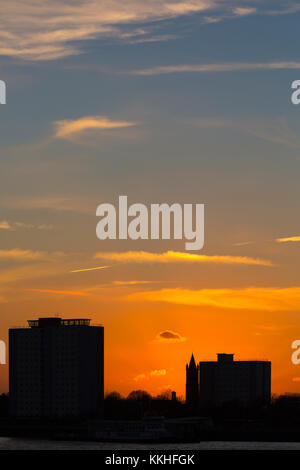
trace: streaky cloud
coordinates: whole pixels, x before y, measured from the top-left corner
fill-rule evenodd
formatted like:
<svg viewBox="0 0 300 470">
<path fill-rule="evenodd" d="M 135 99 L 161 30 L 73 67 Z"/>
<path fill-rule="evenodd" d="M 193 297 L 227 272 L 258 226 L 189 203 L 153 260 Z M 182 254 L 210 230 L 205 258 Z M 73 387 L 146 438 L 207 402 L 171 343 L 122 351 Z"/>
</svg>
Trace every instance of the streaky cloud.
<svg viewBox="0 0 300 470">
<path fill-rule="evenodd" d="M 142 285 L 149 284 L 158 283 L 161 281 L 153 281 L 139 280 L 123 281 L 119 281 L 115 280 L 117 281 L 113 281 L 113 285 L 122 286 L 131 286 Z"/>
<path fill-rule="evenodd" d="M 261 62 L 263 63 L 255 62 L 236 62 L 222 63 L 200 64 L 184 64 L 159 66 L 155 66 L 150 68 L 133 70 L 134 71 L 123 72 L 134 75 L 146 76 L 179 73 L 214 73 L 235 72 L 239 72 L 251 70 L 263 71 L 270 70 L 280 70 L 289 69 L 296 70 L 300 69 L 300 61 L 279 61 L 277 62 Z"/>
<path fill-rule="evenodd" d="M 225 264 L 253 265 L 258 266 L 267 266 L 269 267 L 274 266 L 271 261 L 257 258 L 252 258 L 244 256 L 218 255 L 202 255 L 170 251 L 163 253 L 154 253 L 142 251 L 129 251 L 127 252 L 104 252 L 96 253 L 94 257 L 97 259 L 101 259 L 120 262 L 131 263 L 202 263 Z"/>
<path fill-rule="evenodd" d="M 65 290 L 45 289 L 37 289 L 31 288 L 33 289 L 27 289 L 33 292 L 49 294 L 60 295 L 83 296 L 91 296 L 92 294 L 86 292 L 76 291 Z"/>
<path fill-rule="evenodd" d="M 41 251 L 24 250 L 20 249 L 12 249 L 8 250 L 0 250 L 0 259 L 17 260 L 41 260 L 47 258 L 48 258 L 49 254 L 47 252 Z"/>
<path fill-rule="evenodd" d="M 101 270 L 109 268 L 111 266 L 99 266 L 97 267 L 88 268 L 84 268 L 73 270 L 71 270 L 70 273 L 76 273 L 90 271 Z"/>
<path fill-rule="evenodd" d="M 253 14 L 257 12 L 257 8 L 237 7 L 233 9 L 233 13 L 238 16 L 244 16 Z"/>
<path fill-rule="evenodd" d="M 178 304 L 197 307 L 209 307 L 225 309 L 261 311 L 297 311 L 300 307 L 300 287 L 277 288 L 271 287 L 249 287 L 242 289 L 206 289 L 196 290 L 176 288 L 172 289 L 164 289 L 155 291 L 137 292 L 129 295 L 125 298 L 130 301 L 153 302 L 164 302 L 172 304 Z"/>
<path fill-rule="evenodd" d="M 275 241 L 279 243 L 292 242 L 300 242 L 300 236 L 291 236 L 289 237 L 277 238 Z"/>
</svg>

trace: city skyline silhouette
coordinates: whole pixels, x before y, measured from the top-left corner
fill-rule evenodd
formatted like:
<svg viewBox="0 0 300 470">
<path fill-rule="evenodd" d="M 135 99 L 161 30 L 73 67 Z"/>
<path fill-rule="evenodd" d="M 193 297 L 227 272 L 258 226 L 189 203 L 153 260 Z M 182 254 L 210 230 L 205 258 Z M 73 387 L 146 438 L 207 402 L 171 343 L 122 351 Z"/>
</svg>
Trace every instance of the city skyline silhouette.
<svg viewBox="0 0 300 470">
<path fill-rule="evenodd" d="M 186 362 L 183 354 L 181 358 L 182 367 L 180 373 L 180 377 L 179 386 L 175 386 L 174 384 L 166 384 L 169 386 L 163 386 L 154 391 L 148 388 L 147 386 L 150 381 L 157 380 L 165 381 L 168 374 L 168 372 L 166 368 L 149 370 L 147 374 L 144 373 L 132 378 L 132 386 L 128 388 L 128 392 L 126 393 L 121 389 L 110 384 L 109 375 L 106 370 L 106 379 L 104 392 L 106 395 L 114 391 L 116 391 L 123 396 L 127 396 L 132 390 L 140 389 L 145 390 L 153 396 L 162 394 L 167 391 L 176 391 L 178 399 L 185 399 L 187 393 L 186 388 L 186 379 L 182 372 L 184 370 Z M 162 342 L 175 340 L 175 345 L 182 343 L 186 343 L 185 339 L 178 334 L 167 329 L 160 337 L 155 339 L 154 342 L 162 341 Z M 249 361 L 265 360 L 265 357 L 260 357 L 254 352 L 252 358 L 247 355 L 247 357 L 241 357 L 238 353 L 237 358 L 238 361 Z M 199 354 L 200 362 L 207 361 L 207 356 Z M 106 363 L 110 363 L 110 358 L 105 356 Z M 281 392 L 284 393 L 289 392 L 289 389 L 285 389 Z M 215 355 L 217 354 L 215 351 L 211 360 L 214 361 Z M 278 394 L 276 390 L 274 390 L 272 386 L 272 393 Z M 272 373 L 272 383 L 273 385 L 273 371 Z M 92 324 L 99 324 L 94 322 L 92 320 Z M 8 360 L 5 366 L 8 367 Z M 32 322 L 36 322 L 38 320 L 32 320 Z M 5 393 L 6 389 L 1 392 Z M 57 314 L 54 318 L 58 318 Z M 195 357 L 193 353 L 191 357 Z M 66 319 L 65 322 L 70 321 Z M 20 328 L 21 324 L 17 327 Z M 112 332 L 108 335 L 111 336 Z M 7 351 L 7 357 L 8 355 L 8 349 Z"/>
</svg>

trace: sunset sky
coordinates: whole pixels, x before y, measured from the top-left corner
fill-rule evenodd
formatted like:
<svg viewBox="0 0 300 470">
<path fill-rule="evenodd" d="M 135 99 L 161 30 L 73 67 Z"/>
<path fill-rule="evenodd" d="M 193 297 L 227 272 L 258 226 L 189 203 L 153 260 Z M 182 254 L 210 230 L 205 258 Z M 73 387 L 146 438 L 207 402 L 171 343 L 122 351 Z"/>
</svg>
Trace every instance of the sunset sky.
<svg viewBox="0 0 300 470">
<path fill-rule="evenodd" d="M 125 395 L 134 389 L 145 389 L 154 394 L 170 388 L 183 396 L 185 388 L 185 365 L 193 351 L 196 360 L 215 360 L 217 352 L 235 353 L 235 359 L 267 359 L 272 361 L 272 393 L 300 392 L 300 366 L 291 364 L 292 342 L 300 337 L 300 181 L 300 108 L 291 103 L 291 82 L 300 78 L 299 36 L 300 2 L 293 0 L 85 0 L 1 0 L 0 33 L 0 77 L 7 85 L 7 105 L 0 105 L 0 268 L 0 339 L 7 341 L 7 328 L 25 325 L 27 320 L 55 314 L 68 318 L 87 317 L 105 326 L 105 392 L 116 390 Z M 205 203 L 205 242 L 202 251 L 185 252 L 185 240 L 108 240 L 96 239 L 96 207 L 103 202 L 117 204 L 119 195 L 128 195 L 128 203 Z M 0 392 L 8 391 L 8 367 L 0 365 Z"/>
</svg>

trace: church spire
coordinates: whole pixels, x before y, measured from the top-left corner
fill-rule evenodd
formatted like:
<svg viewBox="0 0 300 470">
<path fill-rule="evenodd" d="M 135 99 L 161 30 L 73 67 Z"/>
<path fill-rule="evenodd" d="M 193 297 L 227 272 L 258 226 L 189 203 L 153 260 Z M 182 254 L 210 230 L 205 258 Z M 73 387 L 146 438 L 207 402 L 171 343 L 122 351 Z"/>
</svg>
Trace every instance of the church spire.
<svg viewBox="0 0 300 470">
<path fill-rule="evenodd" d="M 193 352 L 190 360 L 189 367 L 196 367 L 196 364 L 195 359 L 193 354 Z"/>
<path fill-rule="evenodd" d="M 186 402 L 189 412 L 193 413 L 197 413 L 199 398 L 199 366 L 197 367 L 195 359 L 193 353 L 192 353 L 189 364 L 186 365 Z"/>
</svg>

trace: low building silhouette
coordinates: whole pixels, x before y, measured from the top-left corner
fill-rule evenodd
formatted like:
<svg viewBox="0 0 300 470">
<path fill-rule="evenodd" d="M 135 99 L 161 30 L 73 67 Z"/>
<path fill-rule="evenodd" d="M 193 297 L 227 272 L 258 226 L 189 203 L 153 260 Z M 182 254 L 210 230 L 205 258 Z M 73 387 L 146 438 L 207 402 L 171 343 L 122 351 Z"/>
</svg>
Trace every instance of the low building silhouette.
<svg viewBox="0 0 300 470">
<path fill-rule="evenodd" d="M 17 417 L 58 418 L 88 416 L 101 416 L 103 411 L 104 391 L 104 328 L 100 326 L 90 326 L 90 319 L 65 319 L 54 317 L 52 318 L 40 318 L 36 320 L 28 320 L 28 328 L 14 328 L 9 330 L 9 383 L 10 411 L 11 415 Z"/>
<path fill-rule="evenodd" d="M 255 406 L 269 403 L 271 398 L 271 361 L 234 361 L 234 354 L 217 354 L 218 361 L 202 361 L 197 366 L 193 354 L 189 364 L 186 365 L 186 404 L 189 411 L 194 413 L 199 411 L 200 408 L 216 408 L 230 403 L 234 403 L 244 406 Z"/>
<path fill-rule="evenodd" d="M 235 402 L 245 406 L 260 405 L 269 403 L 271 396 L 271 361 L 234 361 L 234 354 L 217 354 L 218 361 L 200 362 L 200 406 L 220 407 L 227 403 Z"/>
</svg>

